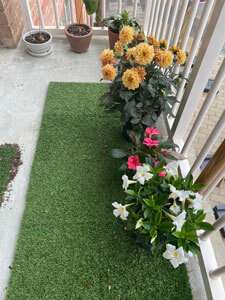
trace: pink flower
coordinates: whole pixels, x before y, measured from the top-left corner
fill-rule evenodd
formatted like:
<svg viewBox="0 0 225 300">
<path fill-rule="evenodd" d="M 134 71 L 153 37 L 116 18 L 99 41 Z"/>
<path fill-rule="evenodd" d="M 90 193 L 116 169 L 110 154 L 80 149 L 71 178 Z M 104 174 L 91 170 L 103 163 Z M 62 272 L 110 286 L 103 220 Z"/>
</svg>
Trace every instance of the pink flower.
<svg viewBox="0 0 225 300">
<path fill-rule="evenodd" d="M 162 177 L 165 177 L 166 176 L 166 172 L 165 171 L 161 171 L 161 173 L 160 171 L 158 175 Z M 156 167 L 158 165 L 159 161 L 156 161 L 154 167 Z"/>
<path fill-rule="evenodd" d="M 147 129 L 146 127 L 145 134 L 146 136 L 150 138 L 151 138 L 152 135 L 158 135 L 159 134 L 159 130 L 156 128 L 152 127 L 148 127 Z"/>
<path fill-rule="evenodd" d="M 159 145 L 159 141 L 157 140 L 153 140 L 149 138 L 144 138 L 144 144 L 150 147 L 154 146 L 158 146 Z"/>
<path fill-rule="evenodd" d="M 130 169 L 136 170 L 137 165 L 138 166 L 141 166 L 141 164 L 139 160 L 139 158 L 136 154 L 135 156 L 131 156 L 128 158 L 128 162 L 127 162 L 129 170 Z"/>
<path fill-rule="evenodd" d="M 163 152 L 164 155 L 168 155 L 168 152 L 166 151 Z"/>
</svg>

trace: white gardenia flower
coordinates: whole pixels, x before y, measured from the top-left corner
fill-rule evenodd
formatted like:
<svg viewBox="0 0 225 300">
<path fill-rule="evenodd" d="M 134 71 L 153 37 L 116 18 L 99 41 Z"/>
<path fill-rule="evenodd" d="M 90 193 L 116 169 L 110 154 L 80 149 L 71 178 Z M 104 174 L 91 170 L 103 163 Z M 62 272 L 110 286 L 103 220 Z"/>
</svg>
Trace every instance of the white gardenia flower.
<svg viewBox="0 0 225 300">
<path fill-rule="evenodd" d="M 174 202 L 170 207 L 169 209 L 176 215 L 180 212 L 180 208 L 177 204 L 175 200 L 174 201 Z"/>
<path fill-rule="evenodd" d="M 128 176 L 125 174 L 122 176 L 123 184 L 122 185 L 123 189 L 127 190 L 128 186 L 131 184 L 136 183 L 136 181 L 133 181 L 129 180 Z"/>
<path fill-rule="evenodd" d="M 149 173 L 150 169 L 149 166 L 137 166 L 136 168 L 137 172 L 136 173 L 133 177 L 133 179 L 135 179 L 140 182 L 140 184 L 144 185 L 145 180 L 148 180 L 152 178 L 153 176 L 153 174 Z"/>
<path fill-rule="evenodd" d="M 171 260 L 170 261 L 174 268 L 176 268 L 181 264 L 187 262 L 188 260 L 184 255 L 184 251 L 182 247 L 181 247 L 177 249 L 176 248 L 174 245 L 168 244 L 167 243 L 166 248 L 167 250 L 163 253 L 163 257 L 169 260 Z"/>
<path fill-rule="evenodd" d="M 113 211 L 114 216 L 118 217 L 119 215 L 122 220 L 127 220 L 127 217 L 129 213 L 126 209 L 126 206 L 124 206 L 118 203 L 119 202 L 115 202 L 111 204 L 117 209 L 115 209 Z"/>
<path fill-rule="evenodd" d="M 174 218 L 173 224 L 176 226 L 176 230 L 179 231 L 181 231 L 181 229 L 184 223 L 185 223 L 186 211 L 183 211 L 182 213 L 175 217 Z"/>
<path fill-rule="evenodd" d="M 176 161 L 174 161 L 169 163 L 163 168 L 165 168 L 169 176 L 174 176 L 175 178 L 178 174 L 178 169 L 179 163 Z"/>
<path fill-rule="evenodd" d="M 200 210 L 204 209 L 202 207 L 202 198 L 203 196 L 198 193 L 194 193 L 195 197 L 195 199 L 193 199 L 193 207 L 197 213 L 198 210 Z"/>
<path fill-rule="evenodd" d="M 175 199 L 180 198 L 178 199 L 182 202 L 186 200 L 193 192 L 192 191 L 178 190 L 173 186 L 174 185 L 169 184 L 171 193 L 169 196 L 169 198 L 171 198 Z"/>
</svg>

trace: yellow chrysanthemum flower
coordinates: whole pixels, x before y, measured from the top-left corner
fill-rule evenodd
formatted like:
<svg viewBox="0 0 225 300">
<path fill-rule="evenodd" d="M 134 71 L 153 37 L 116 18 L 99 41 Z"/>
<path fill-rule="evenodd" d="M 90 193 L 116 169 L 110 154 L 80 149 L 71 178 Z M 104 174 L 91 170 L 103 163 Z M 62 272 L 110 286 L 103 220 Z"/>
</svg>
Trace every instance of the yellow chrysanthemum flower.
<svg viewBox="0 0 225 300">
<path fill-rule="evenodd" d="M 154 50 L 153 46 L 149 46 L 147 43 L 141 43 L 137 45 L 136 48 L 135 53 L 134 51 L 135 62 L 141 65 L 145 65 L 150 63 L 153 59 L 154 55 Z"/>
<path fill-rule="evenodd" d="M 160 48 L 165 50 L 166 49 L 168 48 L 168 44 L 166 40 L 165 39 L 161 39 L 163 40 L 160 40 L 159 45 Z"/>
<path fill-rule="evenodd" d="M 105 49 L 101 54 L 100 58 L 102 65 L 103 66 L 104 66 L 108 64 L 114 64 L 115 62 L 115 60 L 113 50 L 107 49 Z"/>
<path fill-rule="evenodd" d="M 163 68 L 166 68 L 172 64 L 173 58 L 172 52 L 171 52 L 167 50 L 160 50 L 159 53 L 158 57 L 158 61 L 159 65 Z"/>
<path fill-rule="evenodd" d="M 181 50 L 179 50 L 176 55 L 176 57 L 178 64 L 184 64 L 184 63 L 186 59 L 186 55 L 185 51 Z"/>
<path fill-rule="evenodd" d="M 138 88 L 141 81 L 137 71 L 135 71 L 131 69 L 127 69 L 124 73 L 122 77 L 123 85 L 130 90 L 134 90 Z"/>
<path fill-rule="evenodd" d="M 131 61 L 129 62 L 134 62 L 135 61 L 134 54 L 136 50 L 136 49 L 134 46 L 133 48 L 129 48 L 126 53 L 126 56 L 127 60 Z"/>
<path fill-rule="evenodd" d="M 119 38 L 120 42 L 124 44 L 128 44 L 132 42 L 133 38 L 134 31 L 132 27 L 128 26 L 122 28 L 119 34 Z"/>
<path fill-rule="evenodd" d="M 172 45 L 171 46 L 169 49 L 169 51 L 173 52 L 175 54 L 180 50 L 178 46 Z"/>
<path fill-rule="evenodd" d="M 123 45 L 121 42 L 122 41 L 117 41 L 114 46 L 114 49 L 116 53 L 122 56 L 124 54 Z"/>
<path fill-rule="evenodd" d="M 153 45 L 154 48 L 158 48 L 159 47 L 159 43 L 153 35 L 151 35 L 147 37 L 147 39 L 151 45 Z"/>
<path fill-rule="evenodd" d="M 135 73 L 136 71 L 140 79 L 140 81 L 144 81 L 145 79 L 145 77 L 147 73 L 145 71 L 144 67 L 140 66 L 136 67 L 134 67 L 129 70 L 131 70 L 135 71 Z"/>
<path fill-rule="evenodd" d="M 114 80 L 117 74 L 116 70 L 112 65 L 108 64 L 107 63 L 104 67 L 103 65 L 102 72 L 103 78 L 107 80 Z"/>
</svg>

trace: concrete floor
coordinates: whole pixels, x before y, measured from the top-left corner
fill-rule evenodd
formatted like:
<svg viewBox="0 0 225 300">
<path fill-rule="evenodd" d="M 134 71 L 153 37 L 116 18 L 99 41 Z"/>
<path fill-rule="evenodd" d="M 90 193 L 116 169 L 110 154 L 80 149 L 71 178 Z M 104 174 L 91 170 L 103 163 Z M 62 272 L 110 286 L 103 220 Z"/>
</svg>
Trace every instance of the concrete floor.
<svg viewBox="0 0 225 300">
<path fill-rule="evenodd" d="M 77 54 L 70 51 L 67 41 L 63 39 L 53 41 L 53 51 L 50 56 L 43 58 L 34 58 L 25 53 L 22 43 L 16 50 L 0 49 L 0 66 L 1 70 L 0 79 L 0 99 L 1 103 L 0 118 L 0 144 L 9 143 L 17 143 L 22 150 L 22 157 L 23 165 L 19 168 L 19 172 L 12 184 L 12 190 L 7 201 L 0 210 L 0 300 L 4 300 L 10 274 L 10 266 L 12 265 L 14 250 L 19 231 L 19 227 L 25 204 L 25 198 L 29 175 L 38 136 L 41 119 L 48 83 L 52 81 L 93 82 L 98 82 L 101 77 L 101 68 L 99 57 L 102 50 L 109 46 L 106 38 L 98 37 L 94 37 L 88 52 L 83 54 Z M 187 267 L 195 300 L 205 300 L 206 297 L 198 265 L 197 258 L 192 258 Z"/>
</svg>

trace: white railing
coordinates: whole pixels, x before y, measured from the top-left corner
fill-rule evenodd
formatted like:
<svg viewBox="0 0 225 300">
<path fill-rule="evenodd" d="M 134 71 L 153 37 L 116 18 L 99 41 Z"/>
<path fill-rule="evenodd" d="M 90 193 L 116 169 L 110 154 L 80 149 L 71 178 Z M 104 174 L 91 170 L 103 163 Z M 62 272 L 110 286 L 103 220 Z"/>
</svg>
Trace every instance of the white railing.
<svg viewBox="0 0 225 300">
<path fill-rule="evenodd" d="M 190 78 L 188 82 L 184 79 L 177 93 L 179 104 L 174 105 L 173 112 L 176 116 L 175 119 L 165 118 L 168 135 L 174 142 L 180 145 L 182 154 L 186 155 L 189 151 L 203 121 L 225 77 L 225 58 L 223 61 L 216 76 L 212 87 L 205 100 L 185 142 L 184 141 L 184 136 L 187 131 L 194 114 L 199 103 L 204 89 L 216 62 L 225 41 L 224 37 L 225 21 L 225 0 L 208 0 L 204 3 L 204 7 L 190 47 L 190 34 L 199 8 L 201 4 L 199 0 L 193 0 L 191 3 L 187 0 L 146 0 L 142 20 L 143 31 L 147 35 L 155 35 L 158 40 L 165 38 L 171 44 L 179 45 L 183 50 L 187 50 L 187 45 L 190 48 L 187 62 L 183 71 L 183 77 L 188 78 L 195 56 L 197 56 L 196 62 L 191 73 Z M 208 298 L 209 299 L 225 299 L 225 294 L 220 275 L 225 273 L 225 267 L 223 266 L 218 268 L 214 252 L 209 238 L 211 234 L 203 233 L 199 239 L 201 250 L 201 254 L 199 258 Z M 217 138 L 225 126 L 225 112 L 223 112 L 216 125 L 192 166 L 190 166 L 187 160 L 181 162 L 181 173 L 184 177 L 190 171 L 195 175 L 200 165 L 214 144 Z M 54 11 L 56 26 L 46 26 L 43 14 L 39 0 L 36 0 L 41 28 L 45 28 L 52 33 L 54 37 L 63 36 L 63 32 L 64 26 L 61 26 L 59 16 L 57 9 L 56 1 L 53 0 Z M 27 30 L 37 29 L 40 27 L 34 25 L 28 0 L 20 0 L 20 4 L 22 9 L 25 25 Z M 71 23 L 76 21 L 76 9 L 74 0 L 68 0 L 68 4 L 64 8 L 65 24 Z M 225 167 L 207 187 L 203 193 L 204 198 L 208 196 L 217 184 L 225 175 Z M 140 10 L 139 1 L 134 0 L 131 9 L 133 15 L 137 16 Z M 102 18 L 106 17 L 110 1 L 102 0 Z M 103 35 L 107 34 L 106 28 L 102 27 L 94 27 L 94 34 Z M 214 224 L 217 231 L 225 224 L 224 216 Z M 123 0 L 117 0 L 116 7 L 118 12 L 122 11 Z M 179 72 L 179 66 L 176 71 Z"/>
</svg>

